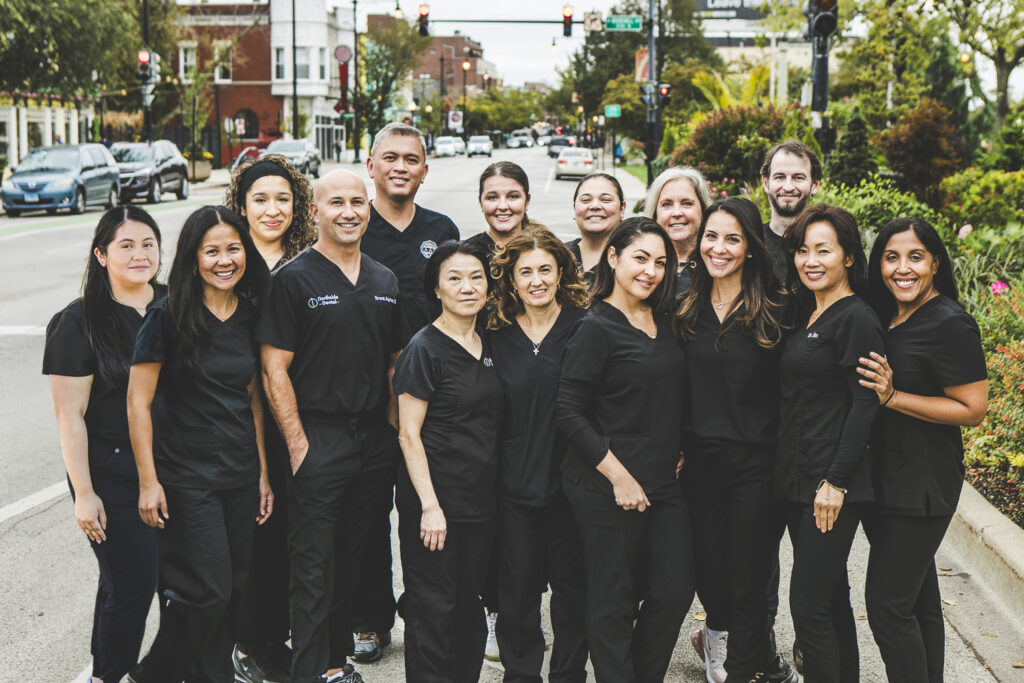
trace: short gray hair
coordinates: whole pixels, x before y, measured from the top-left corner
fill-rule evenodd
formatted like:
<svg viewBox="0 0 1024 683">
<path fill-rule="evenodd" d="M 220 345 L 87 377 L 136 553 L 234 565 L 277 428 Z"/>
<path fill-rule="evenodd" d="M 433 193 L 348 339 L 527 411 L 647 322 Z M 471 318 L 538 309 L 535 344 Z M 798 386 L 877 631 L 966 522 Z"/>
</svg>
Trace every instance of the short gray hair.
<svg viewBox="0 0 1024 683">
<path fill-rule="evenodd" d="M 386 125 L 375 134 L 370 151 L 371 158 L 375 154 L 379 147 L 385 139 L 393 135 L 412 137 L 416 137 L 421 145 L 423 151 L 424 159 L 426 158 L 426 142 L 422 133 L 416 128 L 401 122 L 393 122 Z"/>
<path fill-rule="evenodd" d="M 701 207 L 702 215 L 713 200 L 706 180 L 700 171 L 690 166 L 669 167 L 656 177 L 649 188 L 643 204 L 642 214 L 650 218 L 655 218 L 660 195 L 665 185 L 674 180 L 684 179 L 690 182 L 694 189 Z"/>
</svg>

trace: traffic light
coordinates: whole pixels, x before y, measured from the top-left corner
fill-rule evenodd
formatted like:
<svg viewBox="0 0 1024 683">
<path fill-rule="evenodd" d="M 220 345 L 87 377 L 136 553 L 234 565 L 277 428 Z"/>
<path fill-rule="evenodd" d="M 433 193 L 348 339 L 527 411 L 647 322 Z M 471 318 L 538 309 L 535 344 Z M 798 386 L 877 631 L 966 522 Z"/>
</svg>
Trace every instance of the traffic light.
<svg viewBox="0 0 1024 683">
<path fill-rule="evenodd" d="M 418 11 L 419 13 L 419 34 L 422 36 L 429 36 L 428 27 L 430 8 L 428 4 L 424 3 L 419 5 Z"/>
<path fill-rule="evenodd" d="M 137 75 L 139 80 L 144 83 L 148 83 L 151 78 L 151 64 L 152 54 L 147 50 L 140 50 L 137 54 L 138 68 Z"/>
<path fill-rule="evenodd" d="M 670 100 L 670 85 L 663 83 L 658 85 L 659 106 L 662 110 L 666 107 Z"/>
<path fill-rule="evenodd" d="M 651 108 L 655 106 L 654 94 L 649 83 L 639 84 L 640 93 L 642 101 L 645 107 Z"/>
<path fill-rule="evenodd" d="M 807 0 L 807 4 L 803 13 L 808 17 L 808 37 L 817 37 L 828 38 L 836 33 L 838 21 L 838 0 Z"/>
<path fill-rule="evenodd" d="M 563 6 L 562 10 L 563 18 L 563 35 L 566 37 L 571 37 L 572 33 L 573 14 L 574 10 L 573 6 L 568 4 Z"/>
</svg>

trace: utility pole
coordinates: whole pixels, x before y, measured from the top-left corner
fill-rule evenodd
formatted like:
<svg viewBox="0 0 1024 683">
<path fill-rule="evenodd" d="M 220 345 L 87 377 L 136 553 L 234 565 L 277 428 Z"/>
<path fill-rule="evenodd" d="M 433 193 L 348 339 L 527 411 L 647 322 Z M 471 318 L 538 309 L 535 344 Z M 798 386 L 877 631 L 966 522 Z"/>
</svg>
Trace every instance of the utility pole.
<svg viewBox="0 0 1024 683">
<path fill-rule="evenodd" d="M 144 141 L 148 142 L 152 140 L 152 94 L 154 87 L 152 83 L 147 81 L 141 84 L 141 91 L 143 103 L 143 124 L 142 137 Z M 150 48 L 149 23 L 149 0 L 142 0 L 142 33 L 144 48 L 150 52 L 150 70 L 154 69 L 155 65 Z"/>
<path fill-rule="evenodd" d="M 296 8 L 297 0 L 292 0 L 292 96 L 292 134 L 294 139 L 299 139 L 298 101 L 297 88 L 297 38 L 296 15 Z"/>
<path fill-rule="evenodd" d="M 657 112 L 655 68 L 656 53 L 655 36 L 655 0 L 649 0 L 649 10 L 647 22 L 648 34 L 648 81 L 646 85 L 647 103 L 647 139 L 645 147 L 647 186 L 649 187 L 653 181 L 653 175 L 652 162 L 656 144 Z"/>
<path fill-rule="evenodd" d="M 361 96 L 358 69 L 359 39 L 358 38 L 358 19 L 357 10 L 358 0 L 353 0 L 353 96 L 352 100 L 353 114 L 353 135 L 354 163 L 360 163 L 361 133 L 361 127 L 359 109 L 359 104 Z"/>
</svg>

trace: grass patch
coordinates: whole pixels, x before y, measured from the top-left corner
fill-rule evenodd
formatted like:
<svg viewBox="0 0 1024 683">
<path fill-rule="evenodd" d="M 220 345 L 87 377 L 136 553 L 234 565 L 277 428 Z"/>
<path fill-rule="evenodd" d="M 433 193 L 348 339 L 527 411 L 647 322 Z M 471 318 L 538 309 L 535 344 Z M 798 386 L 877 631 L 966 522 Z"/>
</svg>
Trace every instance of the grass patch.
<svg viewBox="0 0 1024 683">
<path fill-rule="evenodd" d="M 615 170 L 623 170 L 633 176 L 646 185 L 647 179 L 646 165 L 617 165 Z"/>
</svg>

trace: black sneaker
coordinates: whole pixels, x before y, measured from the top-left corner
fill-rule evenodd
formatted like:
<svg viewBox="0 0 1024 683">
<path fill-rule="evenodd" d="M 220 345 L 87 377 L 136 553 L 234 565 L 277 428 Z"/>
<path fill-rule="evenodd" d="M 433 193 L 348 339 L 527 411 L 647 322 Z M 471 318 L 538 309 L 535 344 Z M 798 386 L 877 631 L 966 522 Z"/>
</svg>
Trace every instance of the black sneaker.
<svg viewBox="0 0 1024 683">
<path fill-rule="evenodd" d="M 804 666 L 804 658 L 802 649 L 799 646 L 798 642 L 794 641 L 792 649 L 793 661 L 797 672 L 802 675 Z"/>
<path fill-rule="evenodd" d="M 758 679 L 759 683 L 799 683 L 800 678 L 797 674 L 781 656 L 776 655 L 774 661 L 767 667 L 765 672 L 759 674 L 762 678 Z"/>
<path fill-rule="evenodd" d="M 323 676 L 321 679 L 322 683 L 364 683 L 364 680 L 360 674 L 356 672 L 351 664 L 346 663 L 340 672 L 330 676 Z"/>
<path fill-rule="evenodd" d="M 361 663 L 371 663 L 380 660 L 383 656 L 385 648 L 391 643 L 392 639 L 390 631 L 380 633 L 370 632 L 359 633 L 355 634 L 354 643 L 354 652 L 351 658 L 355 661 Z"/>
<path fill-rule="evenodd" d="M 287 683 L 289 679 L 289 673 L 283 662 L 277 660 L 283 659 L 283 654 L 276 652 L 277 648 L 256 654 L 243 656 L 236 646 L 232 653 L 232 661 L 235 673 L 234 680 L 239 683 Z M 288 652 L 288 659 L 290 659 L 290 649 L 284 647 Z"/>
</svg>

